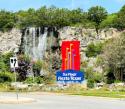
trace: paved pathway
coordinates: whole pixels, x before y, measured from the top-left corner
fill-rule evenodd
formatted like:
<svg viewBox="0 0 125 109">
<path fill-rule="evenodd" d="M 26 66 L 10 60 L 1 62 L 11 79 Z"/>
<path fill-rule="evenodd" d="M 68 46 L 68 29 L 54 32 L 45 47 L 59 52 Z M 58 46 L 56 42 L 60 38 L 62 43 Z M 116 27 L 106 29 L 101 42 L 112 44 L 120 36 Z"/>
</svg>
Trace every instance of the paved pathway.
<svg viewBox="0 0 125 109">
<path fill-rule="evenodd" d="M 61 95 L 56 94 L 40 93 L 30 93 L 26 94 L 21 94 L 18 96 L 32 98 L 37 100 L 36 102 L 23 104 L 0 104 L 0 109 L 125 109 L 125 100 L 110 99 L 106 98 L 89 97 L 77 96 Z M 3 96 L 16 97 L 15 94 L 9 93 L 5 93 L 7 94 L 0 94 Z M 0 98 L 1 100 L 1 96 Z"/>
</svg>

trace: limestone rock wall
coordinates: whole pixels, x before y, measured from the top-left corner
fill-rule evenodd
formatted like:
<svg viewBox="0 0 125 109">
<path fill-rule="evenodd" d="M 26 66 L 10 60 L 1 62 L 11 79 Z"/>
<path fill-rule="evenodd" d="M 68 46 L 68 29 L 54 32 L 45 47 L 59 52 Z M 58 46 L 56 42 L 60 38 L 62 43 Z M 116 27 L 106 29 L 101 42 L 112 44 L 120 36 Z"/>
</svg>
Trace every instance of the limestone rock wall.
<svg viewBox="0 0 125 109">
<path fill-rule="evenodd" d="M 60 40 L 59 42 L 60 46 L 62 42 L 64 40 L 79 40 L 81 43 L 81 50 L 85 48 L 89 43 L 94 42 L 106 40 L 110 39 L 110 38 L 118 36 L 121 32 L 117 31 L 117 30 L 112 28 L 108 29 L 104 29 L 99 32 L 99 36 L 97 36 L 96 31 L 93 29 L 88 29 L 77 27 L 65 27 L 63 28 L 57 31 L 59 31 L 59 36 Z M 19 47 L 21 43 L 21 39 L 22 35 L 21 30 L 15 28 L 10 31 L 8 32 L 0 32 L 0 52 L 2 52 L 13 51 L 14 49 Z"/>
<path fill-rule="evenodd" d="M 22 34 L 20 30 L 18 29 L 14 29 L 16 28 L 12 29 L 12 30 L 8 32 L 3 32 L 5 33 L 1 32 L 0 33 L 0 52 L 5 53 L 3 52 L 15 51 L 13 50 L 18 49 L 21 43 L 21 38 Z"/>
<path fill-rule="evenodd" d="M 81 58 L 81 62 L 85 62 L 85 60 L 88 64 L 86 68 L 88 67 L 92 67 L 94 68 L 93 71 L 98 72 L 102 72 L 102 68 L 100 66 L 96 67 L 98 66 L 95 67 L 96 63 L 98 58 L 96 57 L 90 58 L 86 57 L 85 52 L 84 52 L 88 44 L 92 42 L 96 43 L 97 42 L 103 42 L 103 41 L 111 39 L 111 38 L 119 36 L 122 32 L 120 32 L 116 29 L 113 28 L 100 30 L 98 36 L 96 33 L 95 29 L 88 29 L 76 27 L 67 27 L 63 28 L 59 30 L 60 36 L 60 42 L 59 42 L 61 46 L 62 41 L 67 40 L 79 40 L 80 42 L 80 50 Z"/>
<path fill-rule="evenodd" d="M 81 47 L 83 47 L 83 48 L 87 46 L 89 43 L 94 42 L 100 41 L 107 40 L 114 37 L 118 36 L 121 32 L 120 32 L 116 29 L 113 28 L 100 30 L 98 37 L 95 30 L 96 29 L 88 29 L 82 28 L 76 27 L 78 28 L 74 27 L 65 27 L 59 30 L 60 36 L 61 41 L 60 39 L 60 46 L 63 39 L 64 40 L 79 40 L 81 43 Z"/>
<path fill-rule="evenodd" d="M 97 58 L 90 58 L 86 57 L 85 53 L 84 51 L 89 43 L 94 42 L 109 40 L 111 38 L 119 36 L 122 32 L 120 32 L 116 29 L 111 28 L 109 29 L 104 29 L 100 31 L 98 37 L 95 30 L 96 29 L 87 29 L 79 27 L 65 27 L 63 28 L 58 30 L 59 35 L 58 38 L 53 37 L 52 41 L 53 49 L 56 49 L 57 47 L 57 46 L 61 46 L 62 41 L 65 40 L 79 40 L 80 42 L 80 47 L 81 61 L 87 61 L 88 63 L 88 67 L 94 66 L 97 60 Z M 3 52 L 1 53 L 12 51 L 19 48 L 21 44 L 21 40 L 23 36 L 21 30 L 15 28 L 8 32 L 0 32 L 0 53 Z M 58 59 L 59 61 L 61 57 L 58 50 L 51 55 L 58 54 L 55 56 L 59 55 Z M 98 66 L 97 68 L 93 70 L 100 72 L 103 70 L 99 67 Z M 57 44 L 57 40 L 59 41 Z M 57 63 L 59 63 L 58 61 Z M 59 45 L 58 44 L 59 42 Z M 49 60 L 49 57 L 48 58 Z"/>
</svg>

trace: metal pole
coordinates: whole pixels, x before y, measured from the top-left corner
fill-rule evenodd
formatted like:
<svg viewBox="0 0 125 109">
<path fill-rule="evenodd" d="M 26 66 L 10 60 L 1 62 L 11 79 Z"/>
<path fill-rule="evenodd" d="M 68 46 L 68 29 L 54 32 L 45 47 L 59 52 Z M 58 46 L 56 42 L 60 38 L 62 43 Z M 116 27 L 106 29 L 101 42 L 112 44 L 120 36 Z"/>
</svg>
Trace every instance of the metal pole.
<svg viewBox="0 0 125 109">
<path fill-rule="evenodd" d="M 17 101 L 19 97 L 18 98 L 18 94 L 17 83 L 17 77 L 15 69 L 15 65 L 14 68 L 15 79 L 16 89 L 16 95 Z"/>
<path fill-rule="evenodd" d="M 17 101 L 19 97 L 18 96 L 17 82 L 17 76 L 15 68 L 15 63 L 14 66 L 14 70 L 15 78 L 16 90 L 16 95 Z M 18 50 L 16 48 L 14 52 L 14 57 L 18 57 L 17 56 L 16 54 Z M 16 62 L 17 62 L 17 61 L 16 60 Z"/>
</svg>

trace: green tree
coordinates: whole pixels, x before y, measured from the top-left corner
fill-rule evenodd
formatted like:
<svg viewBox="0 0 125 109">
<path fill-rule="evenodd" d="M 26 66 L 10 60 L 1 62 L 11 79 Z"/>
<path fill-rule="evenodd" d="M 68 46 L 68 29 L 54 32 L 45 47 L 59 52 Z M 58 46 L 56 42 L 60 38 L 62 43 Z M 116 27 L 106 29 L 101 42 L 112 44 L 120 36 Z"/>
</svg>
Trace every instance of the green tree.
<svg viewBox="0 0 125 109">
<path fill-rule="evenodd" d="M 22 28 L 23 27 L 36 26 L 37 22 L 36 10 L 32 8 L 30 8 L 26 11 L 20 10 L 20 11 L 16 13 L 18 21 L 18 25 L 16 25 Z"/>
<path fill-rule="evenodd" d="M 116 20 L 114 22 L 115 25 L 113 26 L 120 30 L 123 30 L 125 27 L 125 4 L 118 13 L 117 16 Z"/>
<path fill-rule="evenodd" d="M 121 36 L 114 38 L 107 43 L 103 51 L 103 55 L 102 55 L 104 66 L 105 64 L 105 69 L 107 69 L 107 71 L 111 76 L 111 72 L 115 78 L 115 80 L 118 80 L 125 81 L 125 34 L 124 32 Z"/>
<path fill-rule="evenodd" d="M 114 23 L 115 22 L 117 18 L 117 14 L 110 14 L 112 15 L 108 15 L 107 18 L 103 21 L 102 22 L 100 25 L 101 28 L 107 28 L 105 27 L 110 28 L 115 26 Z"/>
<path fill-rule="evenodd" d="M 0 30 L 4 31 L 5 30 L 12 29 L 15 25 L 15 14 L 11 12 L 3 10 L 0 10 Z"/>
<path fill-rule="evenodd" d="M 104 19 L 106 19 L 108 13 L 107 13 L 106 9 L 100 6 L 94 6 L 96 7 L 91 7 L 88 11 L 88 16 L 89 20 L 95 23 L 95 28 L 98 35 L 98 33 L 99 27 L 101 23 Z"/>
</svg>

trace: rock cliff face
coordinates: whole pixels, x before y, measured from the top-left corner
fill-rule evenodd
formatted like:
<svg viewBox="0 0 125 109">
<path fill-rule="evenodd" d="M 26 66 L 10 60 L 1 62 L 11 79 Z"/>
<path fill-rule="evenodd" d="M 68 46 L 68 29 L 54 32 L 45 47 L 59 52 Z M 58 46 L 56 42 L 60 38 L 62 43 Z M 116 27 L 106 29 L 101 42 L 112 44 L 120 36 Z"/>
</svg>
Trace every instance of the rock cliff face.
<svg viewBox="0 0 125 109">
<path fill-rule="evenodd" d="M 102 41 L 108 40 L 111 38 L 119 36 L 122 32 L 120 32 L 117 30 L 112 28 L 108 29 L 104 29 L 100 31 L 98 37 L 95 30 L 93 29 L 88 29 L 77 27 L 65 27 L 55 32 L 55 30 L 53 31 L 53 35 L 51 34 L 52 32 L 48 33 L 47 38 L 47 46 L 53 50 L 50 50 L 46 49 L 46 51 L 45 56 L 48 63 L 50 63 L 50 58 L 53 64 L 52 63 L 52 67 L 53 69 L 58 70 L 60 67 L 61 62 L 60 51 L 59 49 L 61 45 L 62 41 L 67 40 L 79 40 L 80 42 L 80 47 L 81 61 L 85 62 L 86 60 L 88 64 L 87 68 L 88 67 L 93 67 L 95 64 L 97 60 L 97 58 L 90 58 L 86 57 L 85 53 L 84 51 L 89 43 L 94 42 L 94 43 Z M 32 28 L 30 28 L 28 33 L 27 33 L 29 37 L 27 38 L 31 39 L 31 41 L 26 38 L 28 36 L 24 34 L 23 33 L 21 30 L 13 28 L 11 31 L 3 33 L 4 32 L 0 32 L 0 53 L 6 53 L 4 52 L 14 51 L 15 49 L 19 49 L 22 44 L 24 45 L 25 44 L 21 42 L 23 38 L 23 42 L 27 42 L 28 40 L 33 46 L 33 44 L 37 45 L 41 45 L 40 38 L 41 35 L 39 35 L 36 34 L 37 32 L 34 31 L 38 29 Z M 102 68 L 100 66 L 93 69 L 93 70 L 97 72 L 102 72 Z M 30 34 L 30 30 L 34 30 L 33 35 L 31 31 L 31 36 Z M 36 47 L 39 48 L 37 51 L 39 50 L 41 46 Z M 38 34 L 40 33 L 40 28 L 38 33 Z M 39 44 L 37 43 L 38 41 L 39 43 Z M 31 48 L 33 48 L 32 45 Z M 36 43 L 31 43 L 34 42 Z M 35 33 L 36 35 L 35 37 Z M 36 53 L 35 51 L 34 53 Z M 36 51 L 36 48 L 35 49 Z M 50 53 L 51 52 L 53 53 Z"/>
<path fill-rule="evenodd" d="M 82 49 L 88 45 L 89 43 L 94 42 L 102 41 L 107 40 L 114 37 L 118 36 L 121 32 L 120 32 L 116 29 L 112 29 L 114 28 L 100 30 L 98 37 L 95 30 L 96 29 L 90 29 L 80 28 L 70 27 L 66 27 L 64 28 L 59 30 L 60 36 L 61 41 L 60 39 L 60 46 L 63 39 L 64 40 L 79 40 L 81 43 L 81 49 Z"/>
<path fill-rule="evenodd" d="M 65 27 L 63 28 L 58 30 L 59 34 L 59 39 L 60 39 L 59 43 L 61 46 L 61 42 L 64 40 L 79 40 L 81 43 L 81 51 L 84 50 L 89 43 L 94 42 L 102 41 L 110 39 L 110 38 L 118 36 L 121 33 L 119 32 L 115 29 L 111 28 L 109 29 L 105 29 L 101 30 L 101 31 L 97 37 L 97 35 L 95 30 L 93 29 L 78 28 L 74 27 Z M 19 47 L 21 43 L 21 40 L 22 34 L 20 30 L 15 28 L 11 30 L 11 31 L 3 33 L 4 32 L 0 32 L 0 52 L 3 52 L 12 51 L 16 48 L 20 48 Z"/>
<path fill-rule="evenodd" d="M 20 30 L 16 29 L 12 29 L 12 30 L 8 32 L 3 32 L 5 33 L 1 32 L 0 33 L 0 52 L 5 53 L 3 52 L 15 51 L 13 50 L 18 49 L 21 43 L 21 37 L 22 35 Z"/>
<path fill-rule="evenodd" d="M 65 40 L 79 40 L 80 42 L 80 48 L 81 62 L 87 62 L 87 64 L 86 68 L 92 67 L 94 72 L 97 72 L 102 73 L 103 71 L 101 67 L 102 66 L 96 66 L 95 68 L 96 62 L 97 64 L 98 57 L 92 57 L 90 58 L 86 57 L 86 56 L 85 52 L 84 52 L 88 44 L 92 42 L 95 43 L 99 42 L 103 42 L 103 41 L 111 39 L 111 38 L 119 36 L 122 32 L 120 32 L 116 29 L 112 29 L 114 28 L 100 30 L 99 34 L 97 35 L 95 30 L 93 29 L 78 28 L 72 27 L 66 27 L 64 28 L 59 30 L 60 36 L 59 35 L 60 39 L 60 42 L 59 42 L 61 46 L 62 41 Z"/>
</svg>

